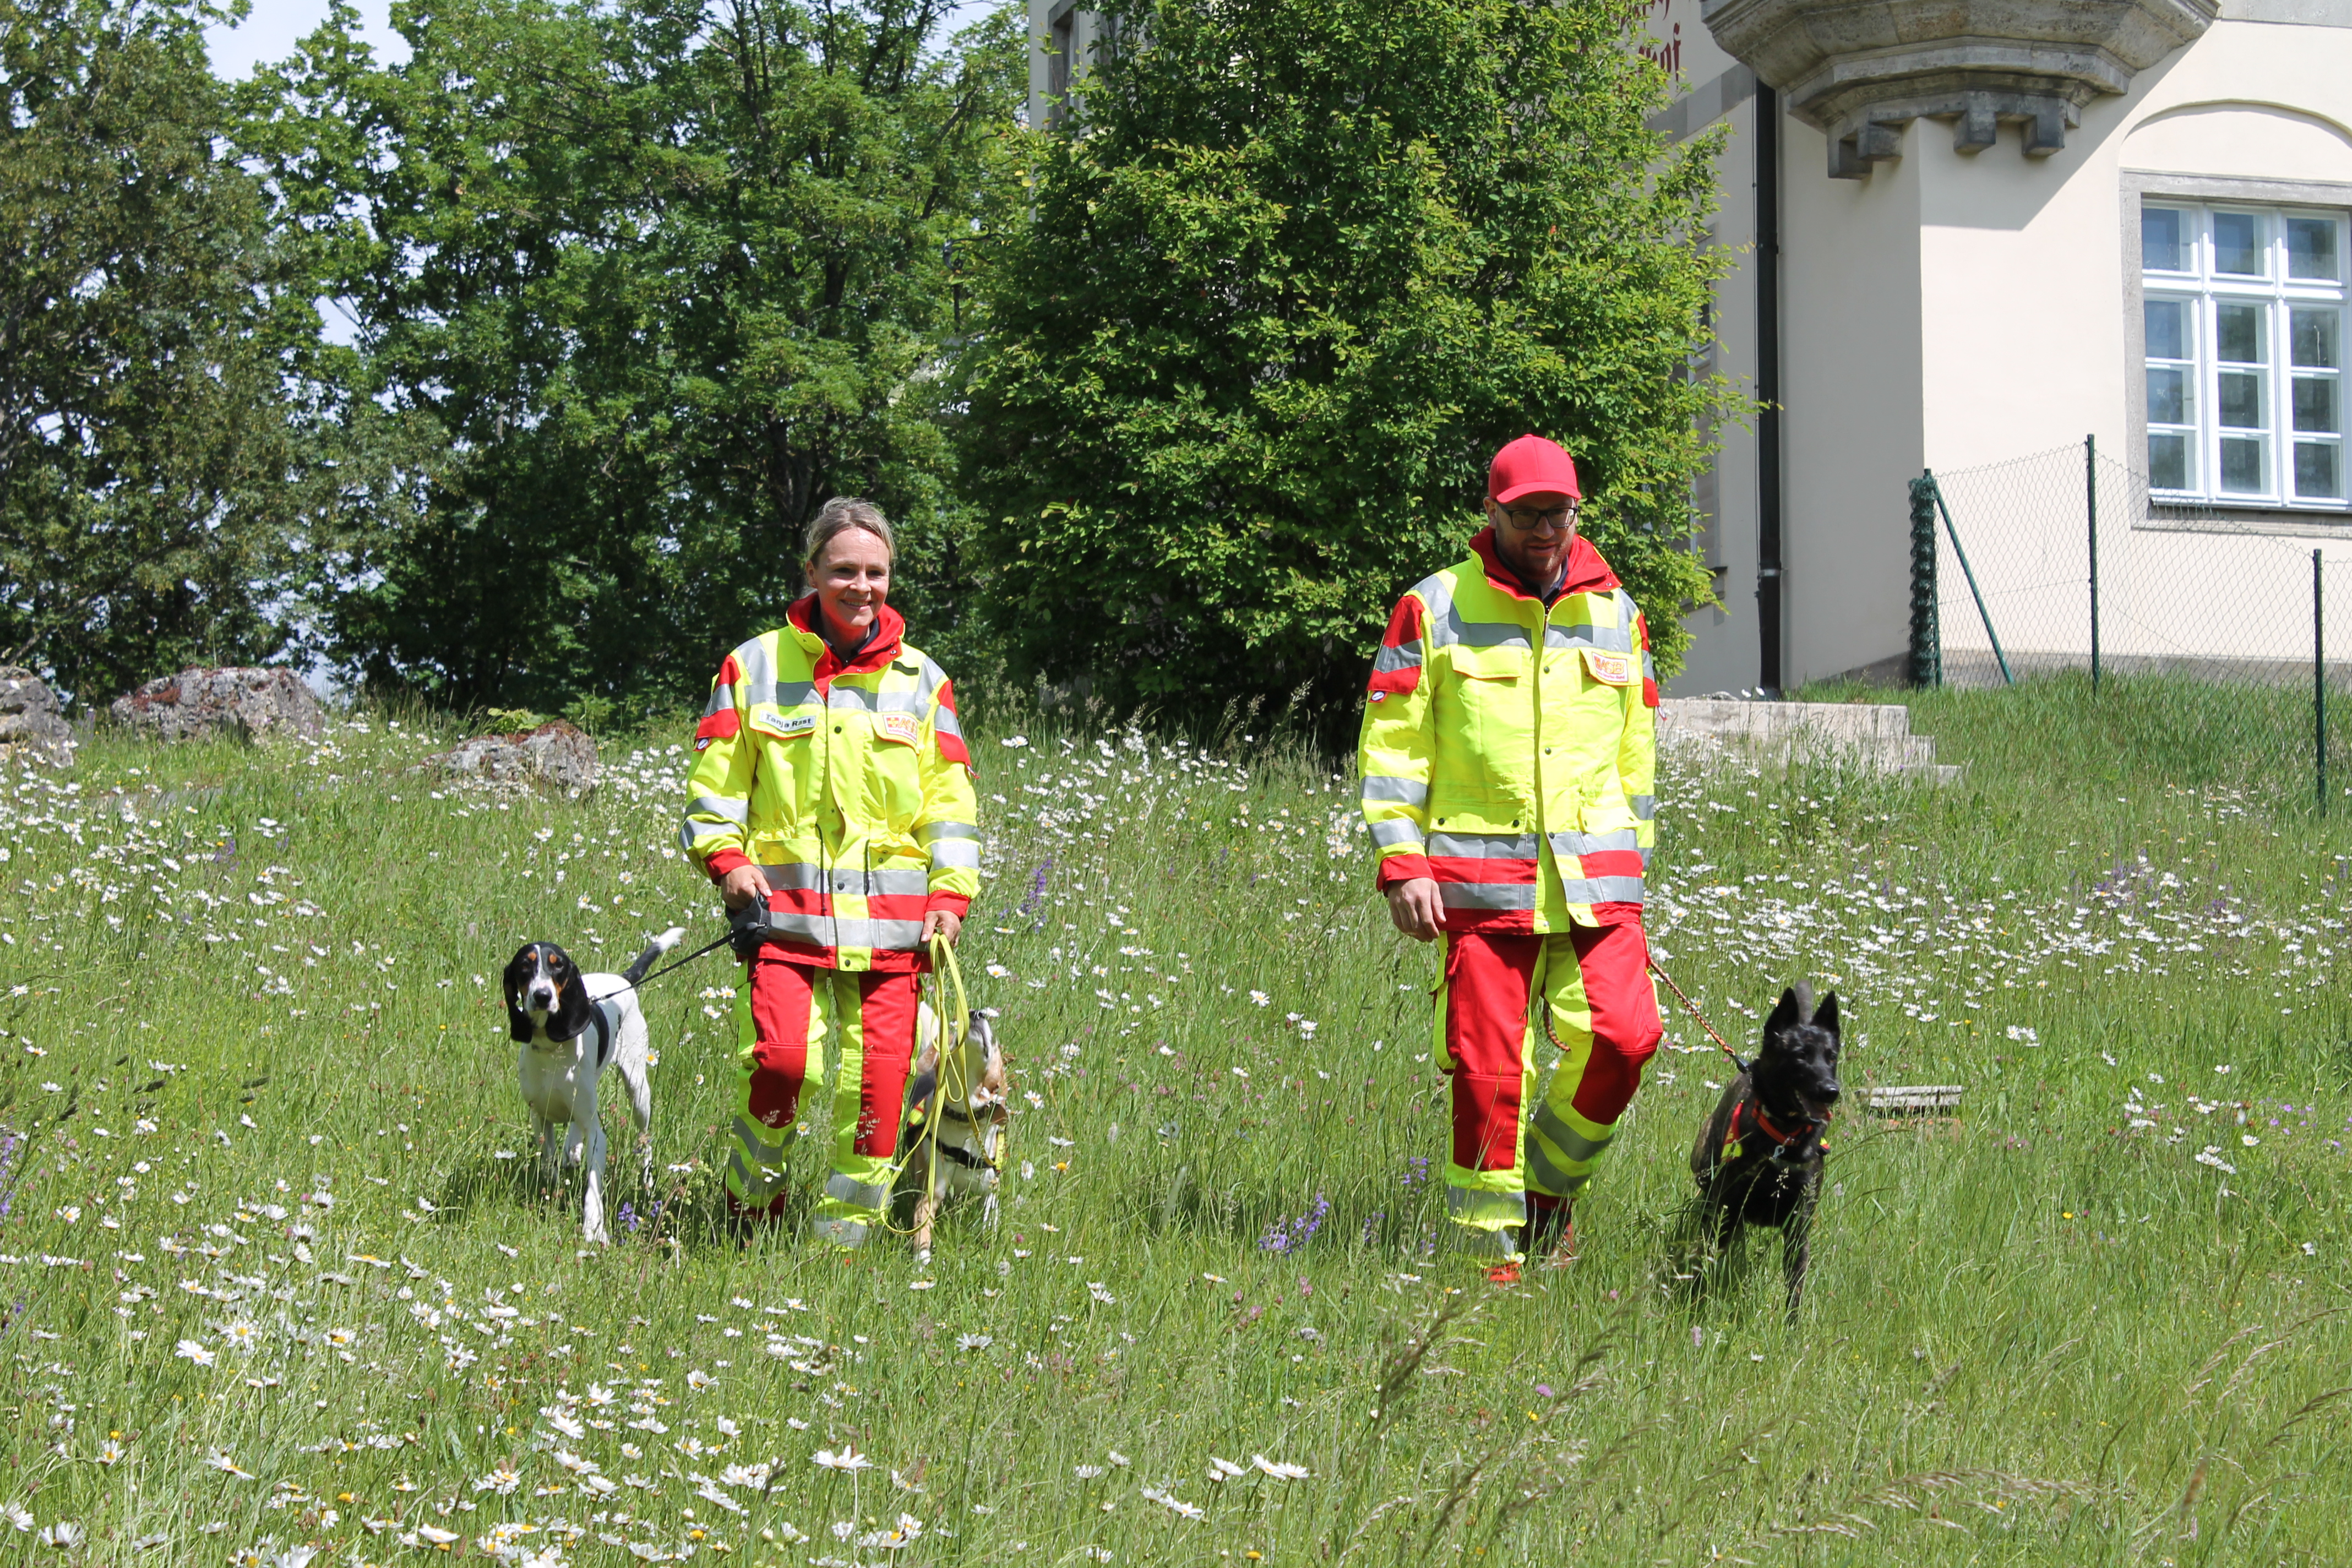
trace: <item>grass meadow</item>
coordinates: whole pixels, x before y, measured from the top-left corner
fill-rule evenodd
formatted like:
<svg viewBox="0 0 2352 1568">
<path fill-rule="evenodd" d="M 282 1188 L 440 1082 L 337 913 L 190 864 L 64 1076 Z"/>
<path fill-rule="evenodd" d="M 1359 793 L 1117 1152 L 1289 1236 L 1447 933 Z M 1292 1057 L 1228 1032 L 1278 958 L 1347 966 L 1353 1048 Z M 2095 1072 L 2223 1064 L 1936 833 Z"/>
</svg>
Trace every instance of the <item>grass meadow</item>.
<svg viewBox="0 0 2352 1568">
<path fill-rule="evenodd" d="M 2352 1561 L 2347 1183 L 2347 822 L 2315 820 L 2292 791 L 2295 735 L 2212 743 L 2161 689 L 2050 685 L 1921 695 L 1914 718 L 1967 776 L 1948 787 L 1685 756 L 1663 778 L 1651 926 L 1661 960 L 1744 1050 L 1783 983 L 1804 977 L 1848 1002 L 1846 1085 L 1965 1084 L 1958 1121 L 1839 1119 L 1802 1320 L 1782 1321 L 1775 1237 L 1697 1307 L 1675 1293 L 1668 1238 L 1725 1064 L 1680 1016 L 1578 1221 L 1580 1258 L 1498 1289 L 1441 1245 L 1444 1121 L 1427 1014 L 1436 955 L 1388 928 L 1345 772 L 1262 735 L 1186 744 L 1095 715 L 1001 715 L 977 728 L 989 876 L 961 952 L 977 1002 L 998 1008 L 1019 1091 L 1001 1223 L 957 1211 L 927 1269 L 896 1244 L 843 1258 L 779 1235 L 740 1245 L 719 1222 L 732 1070 L 723 954 L 652 984 L 657 1190 L 633 1191 L 626 1119 L 607 1096 L 617 1244 L 583 1254 L 574 1195 L 537 1192 L 496 976 L 520 941 L 558 940 L 591 967 L 617 968 L 667 923 L 716 935 L 715 902 L 674 851 L 686 729 L 607 744 L 605 782 L 583 801 L 454 790 L 421 763 L 457 734 L 429 720 L 364 714 L 316 747 L 150 746 L 100 735 L 72 771 L 0 779 L 0 1121 L 13 1132 L 0 1233 L 0 1547 L 13 1561 L 203 1563 L 728 1561 L 753 1563 L 2333 1563 Z"/>
</svg>

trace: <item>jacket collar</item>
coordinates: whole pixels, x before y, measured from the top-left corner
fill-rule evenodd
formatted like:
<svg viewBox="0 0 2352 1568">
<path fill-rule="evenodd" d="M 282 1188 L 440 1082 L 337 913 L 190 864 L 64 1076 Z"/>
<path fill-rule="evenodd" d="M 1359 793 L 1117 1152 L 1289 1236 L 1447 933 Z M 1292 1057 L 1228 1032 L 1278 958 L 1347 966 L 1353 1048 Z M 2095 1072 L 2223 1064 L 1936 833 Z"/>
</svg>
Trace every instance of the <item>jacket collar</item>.
<svg viewBox="0 0 2352 1568">
<path fill-rule="evenodd" d="M 821 691 L 828 689 L 832 680 L 840 676 L 869 673 L 884 668 L 898 656 L 902 647 L 903 616 L 886 603 L 877 608 L 877 633 L 850 664 L 844 666 L 818 628 L 819 611 L 814 592 L 793 602 L 787 610 L 788 622 L 799 633 L 804 647 L 814 643 L 818 657 L 812 678 Z"/>
<path fill-rule="evenodd" d="M 1560 596 L 1571 594 L 1610 592 L 1621 585 L 1610 565 L 1581 532 L 1572 542 Z M 1479 531 L 1470 542 L 1473 552 L 1481 563 L 1489 583 L 1501 591 L 1517 598 L 1533 600 L 1516 573 L 1499 557 L 1492 525 Z"/>
</svg>

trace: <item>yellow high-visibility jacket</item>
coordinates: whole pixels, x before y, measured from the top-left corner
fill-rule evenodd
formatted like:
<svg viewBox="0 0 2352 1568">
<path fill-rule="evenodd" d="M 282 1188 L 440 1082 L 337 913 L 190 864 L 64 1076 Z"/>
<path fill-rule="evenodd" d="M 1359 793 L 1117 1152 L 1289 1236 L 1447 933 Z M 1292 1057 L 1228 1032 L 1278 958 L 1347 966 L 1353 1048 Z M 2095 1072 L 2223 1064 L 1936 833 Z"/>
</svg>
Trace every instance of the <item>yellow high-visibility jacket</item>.
<svg viewBox="0 0 2352 1568">
<path fill-rule="evenodd" d="M 1448 932 L 1527 933 L 1639 921 L 1654 828 L 1655 677 L 1644 620 L 1605 562 L 1580 535 L 1571 548 L 1563 591 L 1547 612 L 1497 558 L 1490 528 L 1473 538 L 1471 557 L 1415 584 L 1399 602 L 1374 664 L 1360 740 L 1361 805 L 1380 855 L 1378 886 L 1432 877 L 1438 884 Z"/>
<path fill-rule="evenodd" d="M 903 619 L 885 605 L 874 639 L 845 668 L 814 627 L 814 600 L 811 595 L 789 606 L 788 624 L 741 645 L 724 659 L 698 735 L 681 837 L 684 849 L 715 881 L 745 863 L 761 866 L 768 881 L 773 925 L 788 939 L 767 951 L 806 966 L 855 970 L 909 970 L 922 967 L 921 925 L 930 909 L 963 915 L 979 889 L 980 840 L 971 765 L 948 679 L 928 658 L 902 642 Z"/>
</svg>

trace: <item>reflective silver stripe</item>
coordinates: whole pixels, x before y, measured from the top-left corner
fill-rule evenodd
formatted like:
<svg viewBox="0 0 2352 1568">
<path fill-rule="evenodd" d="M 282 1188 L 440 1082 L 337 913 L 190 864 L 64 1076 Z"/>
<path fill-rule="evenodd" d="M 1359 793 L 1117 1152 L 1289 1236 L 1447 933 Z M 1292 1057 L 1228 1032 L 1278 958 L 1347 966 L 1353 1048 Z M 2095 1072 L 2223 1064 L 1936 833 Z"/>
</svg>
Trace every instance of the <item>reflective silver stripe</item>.
<svg viewBox="0 0 2352 1568">
<path fill-rule="evenodd" d="M 920 945 L 922 921 L 879 921 L 871 919 L 806 914 L 793 911 L 773 911 L 771 918 L 772 926 L 778 933 L 821 946 L 912 951 Z"/>
<path fill-rule="evenodd" d="M 947 868 L 978 868 L 981 862 L 981 847 L 977 842 L 966 840 L 942 840 L 932 844 L 930 850 L 930 866 L 933 870 Z"/>
<path fill-rule="evenodd" d="M 889 1197 L 888 1187 L 861 1184 L 847 1174 L 835 1173 L 825 1182 L 824 1190 L 827 1197 L 863 1208 L 879 1210 Z"/>
<path fill-rule="evenodd" d="M 1634 850 L 1639 848 L 1637 830 L 1629 828 L 1597 834 L 1557 833 L 1549 837 L 1554 854 L 1563 858 L 1594 853 Z"/>
<path fill-rule="evenodd" d="M 1628 796 L 1629 804 L 1634 816 L 1640 821 L 1653 821 L 1655 815 L 1655 799 L 1654 795 L 1635 795 Z"/>
<path fill-rule="evenodd" d="M 741 1152 L 758 1151 L 775 1155 L 773 1166 L 782 1166 L 783 1146 L 793 1134 L 794 1127 L 792 1122 L 772 1129 L 754 1120 L 738 1114 L 733 1119 L 733 1127 Z M 760 1163 L 764 1167 L 771 1163 L 763 1159 Z"/>
<path fill-rule="evenodd" d="M 1535 906 L 1537 889 L 1534 883 L 1463 883 L 1440 881 L 1439 886 L 1442 905 L 1446 908 L 1482 910 L 1532 910 Z"/>
<path fill-rule="evenodd" d="M 1574 1163 L 1588 1163 L 1599 1158 L 1613 1138 L 1613 1131 L 1598 1139 L 1590 1139 L 1575 1131 L 1547 1100 L 1539 1105 L 1532 1120 L 1532 1127 L 1559 1150 L 1563 1157 Z"/>
<path fill-rule="evenodd" d="M 1653 850 L 1648 847 L 1643 847 L 1639 851 L 1644 873 L 1645 874 L 1651 860 Z"/>
<path fill-rule="evenodd" d="M 1569 903 L 1640 903 L 1643 901 L 1643 878 L 1612 877 L 1588 879 L 1563 879 L 1563 896 Z"/>
<path fill-rule="evenodd" d="M 1441 573 L 1431 576 L 1415 584 L 1410 593 L 1422 600 L 1424 607 L 1423 635 L 1431 647 L 1448 646 L 1453 640 L 1456 622 L 1453 613 L 1454 597 L 1452 582 L 1449 574 Z"/>
<path fill-rule="evenodd" d="M 1376 847 L 1386 848 L 1410 845 L 1418 850 L 1423 843 L 1420 828 L 1410 819 L 1401 817 L 1372 822 L 1368 826 Z"/>
<path fill-rule="evenodd" d="M 697 853 L 705 840 L 732 838 L 738 836 L 733 826 L 726 824 L 701 822 L 689 817 L 682 821 L 680 836 L 681 847 L 689 853 Z"/>
<path fill-rule="evenodd" d="M 929 844 L 940 839 L 979 839 L 982 836 L 977 826 L 971 824 L 950 820 L 942 820 L 922 825 L 918 827 L 916 835 L 919 843 Z"/>
<path fill-rule="evenodd" d="M 771 686 L 764 696 L 757 700 L 786 711 L 805 707 L 816 706 L 816 689 L 814 682 L 793 682 L 781 686 Z"/>
<path fill-rule="evenodd" d="M 715 684 L 704 715 L 708 717 L 735 708 L 735 688 L 730 684 Z"/>
<path fill-rule="evenodd" d="M 1385 673 L 1408 668 L 1420 668 L 1424 661 L 1420 638 L 1398 647 L 1382 646 L 1376 654 L 1373 668 L 1376 673 Z"/>
<path fill-rule="evenodd" d="M 963 738 L 959 720 L 954 711 L 941 704 L 930 712 L 935 733 L 954 736 L 960 740 Z"/>
<path fill-rule="evenodd" d="M 1631 632 L 1623 626 L 1612 627 L 1588 624 L 1576 624 L 1568 626 L 1548 625 L 1546 630 L 1546 645 L 1548 648 L 1560 648 L 1591 647 L 1601 651 L 1632 652 L 1633 646 Z"/>
<path fill-rule="evenodd" d="M 1385 775 L 1370 775 L 1362 779 L 1360 788 L 1360 798 L 1365 802 L 1394 802 L 1419 806 L 1426 802 L 1429 787 L 1426 782 Z"/>
<path fill-rule="evenodd" d="M 880 710 L 879 694 L 845 682 L 836 681 L 831 686 L 827 702 L 829 707 L 835 710 L 854 710 L 871 712 Z"/>
<path fill-rule="evenodd" d="M 1522 624 L 1503 622 L 1469 622 L 1461 617 L 1458 612 L 1449 609 L 1451 641 L 1468 647 L 1528 649 L 1532 647 L 1532 639 L 1528 628 Z"/>
<path fill-rule="evenodd" d="M 827 869 L 806 862 L 761 866 L 761 870 L 772 889 L 828 891 L 839 896 L 870 897 L 922 895 L 929 890 L 928 871 L 918 868 L 878 869 L 863 872 L 849 868 Z"/>
<path fill-rule="evenodd" d="M 861 1221 L 832 1217 L 812 1218 L 810 1228 L 812 1236 L 820 1240 L 828 1242 L 845 1250 L 853 1250 L 862 1247 L 867 1240 L 869 1232 L 867 1225 Z"/>
<path fill-rule="evenodd" d="M 1649 651 L 1645 650 L 1643 654 L 1643 672 L 1645 679 L 1655 681 L 1656 672 L 1653 657 Z"/>
<path fill-rule="evenodd" d="M 940 688 L 949 683 L 949 678 L 938 665 L 926 656 L 921 658 L 916 690 L 919 700 L 927 706 Z"/>
<path fill-rule="evenodd" d="M 1573 1173 L 1561 1171 L 1552 1161 L 1542 1145 L 1531 1136 L 1526 1141 L 1525 1149 L 1528 1184 L 1530 1190 L 1556 1197 L 1570 1197 L 1590 1179 L 1589 1173 Z"/>
<path fill-rule="evenodd" d="M 771 1200 L 785 1184 L 784 1173 L 781 1171 L 754 1174 L 745 1163 L 740 1150 L 730 1154 L 728 1164 L 728 1174 L 733 1178 L 732 1184 L 739 1198 L 761 1203 Z"/>
<path fill-rule="evenodd" d="M 1489 1222 L 1499 1219 L 1510 1224 L 1524 1223 L 1526 1209 L 1523 1193 L 1496 1192 L 1449 1184 L 1447 1191 L 1449 1215 L 1459 1221 Z"/>
<path fill-rule="evenodd" d="M 1534 859 L 1538 857 L 1538 842 L 1536 836 L 1529 834 L 1462 834 L 1439 832 L 1429 835 L 1430 854 L 1438 857 L 1478 858 Z"/>
<path fill-rule="evenodd" d="M 803 700 L 810 688 L 799 687 L 800 695 L 786 698 L 779 690 L 777 664 L 763 636 L 731 650 L 739 667 L 740 676 L 736 694 L 739 705 L 747 708 L 759 704 L 795 703 Z"/>
<path fill-rule="evenodd" d="M 694 797 L 686 808 L 688 815 L 716 817 L 730 823 L 748 824 L 748 802 L 704 795 Z"/>
</svg>

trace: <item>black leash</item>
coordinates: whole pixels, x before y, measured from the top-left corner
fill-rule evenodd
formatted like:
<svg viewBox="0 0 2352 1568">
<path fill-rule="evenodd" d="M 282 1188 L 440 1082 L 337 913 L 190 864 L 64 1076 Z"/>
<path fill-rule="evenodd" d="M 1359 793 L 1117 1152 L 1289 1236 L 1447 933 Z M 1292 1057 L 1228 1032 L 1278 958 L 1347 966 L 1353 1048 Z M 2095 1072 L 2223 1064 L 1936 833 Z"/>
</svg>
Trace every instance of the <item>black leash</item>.
<svg viewBox="0 0 2352 1568">
<path fill-rule="evenodd" d="M 758 899 L 730 916 L 730 931 L 693 952 L 644 976 L 632 986 L 624 986 L 623 990 L 639 988 L 678 969 L 723 946 L 734 945 L 739 956 L 748 959 L 767 938 L 772 926 L 765 900 Z M 589 998 L 591 1002 L 601 1002 L 621 993 L 617 991 Z"/>
</svg>

